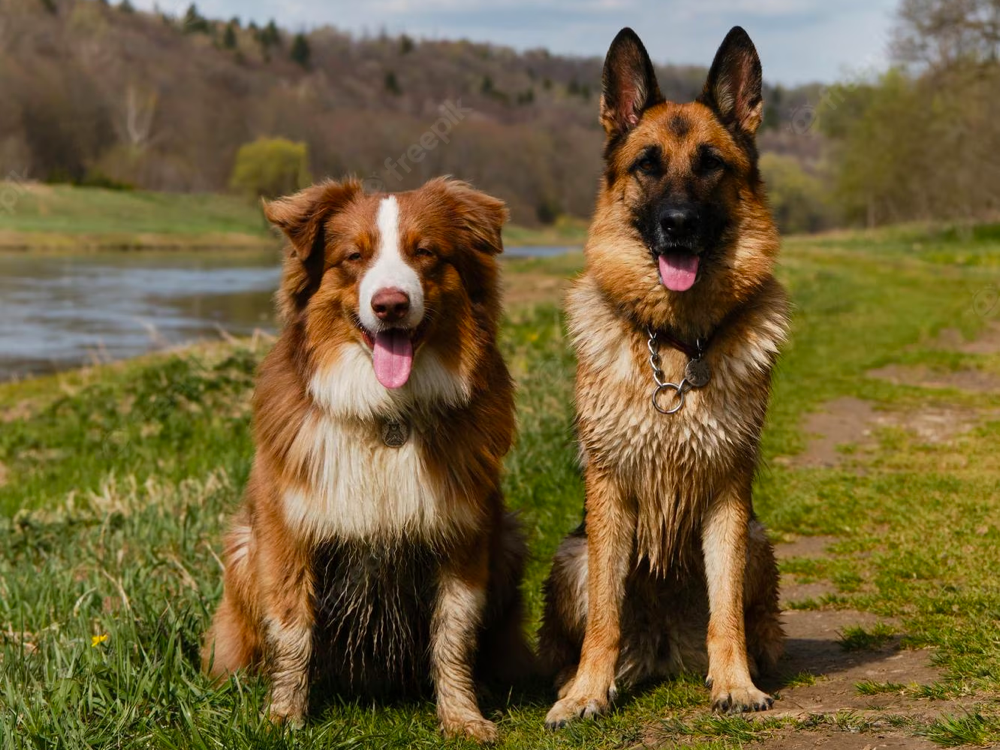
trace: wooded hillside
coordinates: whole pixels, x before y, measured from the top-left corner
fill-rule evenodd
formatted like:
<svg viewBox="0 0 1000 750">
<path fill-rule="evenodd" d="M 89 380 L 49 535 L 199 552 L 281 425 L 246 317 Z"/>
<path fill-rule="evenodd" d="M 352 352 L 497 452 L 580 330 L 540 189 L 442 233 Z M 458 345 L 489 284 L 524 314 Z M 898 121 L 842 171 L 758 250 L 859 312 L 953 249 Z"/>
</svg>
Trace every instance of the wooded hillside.
<svg viewBox="0 0 1000 750">
<path fill-rule="evenodd" d="M 417 41 L 404 36 L 359 38 L 328 27 L 295 36 L 274 23 L 259 27 L 234 20 L 205 19 L 193 6 L 177 17 L 137 12 L 126 2 L 115 7 L 96 0 L 0 0 L 0 176 L 174 191 L 226 191 L 239 147 L 260 137 L 282 137 L 308 145 L 309 171 L 313 177 L 354 173 L 392 191 L 413 186 L 433 175 L 450 172 L 506 199 L 518 223 L 545 222 L 562 213 L 586 216 L 591 209 L 599 170 L 602 134 L 596 122 L 602 59 L 559 57 L 541 50 L 525 52 L 465 41 Z M 784 151 L 808 166 L 817 159 L 819 137 L 788 132 L 788 115 L 815 94 L 815 89 L 783 90 L 768 87 L 764 149 Z M 701 89 L 705 67 L 671 66 L 657 68 L 661 87 L 666 97 L 689 101 Z M 438 136 L 425 138 L 437 122 Z M 705 49 L 707 66 L 715 50 Z"/>
</svg>

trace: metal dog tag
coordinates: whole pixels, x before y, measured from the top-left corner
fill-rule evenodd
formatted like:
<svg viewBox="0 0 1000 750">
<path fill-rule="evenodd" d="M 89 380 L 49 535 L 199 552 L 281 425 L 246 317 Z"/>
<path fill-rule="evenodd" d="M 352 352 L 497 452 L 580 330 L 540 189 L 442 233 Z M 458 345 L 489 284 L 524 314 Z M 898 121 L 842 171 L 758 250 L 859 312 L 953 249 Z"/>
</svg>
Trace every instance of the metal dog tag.
<svg viewBox="0 0 1000 750">
<path fill-rule="evenodd" d="M 699 388 L 703 387 L 708 384 L 711 378 L 711 369 L 704 359 L 691 359 L 686 365 L 685 374 L 685 379 L 692 387 Z"/>
<path fill-rule="evenodd" d="M 407 441 L 409 437 L 409 427 L 406 423 L 393 420 L 387 420 L 381 424 L 381 437 L 385 445 L 392 448 L 398 448 L 404 445 Z"/>
</svg>

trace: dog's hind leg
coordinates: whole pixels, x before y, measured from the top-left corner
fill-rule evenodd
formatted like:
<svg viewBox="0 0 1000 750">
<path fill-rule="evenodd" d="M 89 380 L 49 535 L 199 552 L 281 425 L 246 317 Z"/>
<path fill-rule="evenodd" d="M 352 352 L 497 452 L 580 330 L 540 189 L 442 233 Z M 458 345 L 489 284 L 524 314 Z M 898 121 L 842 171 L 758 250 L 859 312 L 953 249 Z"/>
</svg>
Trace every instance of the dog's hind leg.
<svg viewBox="0 0 1000 750">
<path fill-rule="evenodd" d="M 555 555 L 550 573 L 543 586 L 544 608 L 542 623 L 538 633 L 540 660 L 548 676 L 553 677 L 561 698 L 565 696 L 564 689 L 570 685 L 578 664 L 586 626 L 588 600 L 587 591 L 587 543 L 585 529 L 581 523 L 581 527 L 564 539 Z"/>
<path fill-rule="evenodd" d="M 772 544 L 768 539 L 764 527 L 757 519 L 752 519 L 749 528 L 747 559 L 747 568 L 745 578 L 745 612 L 747 648 L 759 671 L 766 672 L 773 670 L 783 652 L 785 636 L 780 617 L 778 581 L 779 575 Z"/>
<path fill-rule="evenodd" d="M 476 673 L 486 681 L 509 686 L 536 672 L 536 661 L 524 633 L 524 605 L 520 589 L 527 557 L 527 546 L 519 523 L 512 513 L 504 513 L 498 526 L 499 530 L 494 539 L 489 581 L 486 623 L 480 642 Z"/>
<path fill-rule="evenodd" d="M 224 596 L 206 636 L 202 654 L 202 670 L 213 677 L 221 679 L 242 668 L 259 666 L 262 659 L 262 646 L 258 622 L 254 614 L 252 598 L 253 594 L 250 566 L 254 554 L 252 533 L 244 512 L 237 518 L 226 539 L 225 550 L 226 569 L 224 579 Z"/>
</svg>

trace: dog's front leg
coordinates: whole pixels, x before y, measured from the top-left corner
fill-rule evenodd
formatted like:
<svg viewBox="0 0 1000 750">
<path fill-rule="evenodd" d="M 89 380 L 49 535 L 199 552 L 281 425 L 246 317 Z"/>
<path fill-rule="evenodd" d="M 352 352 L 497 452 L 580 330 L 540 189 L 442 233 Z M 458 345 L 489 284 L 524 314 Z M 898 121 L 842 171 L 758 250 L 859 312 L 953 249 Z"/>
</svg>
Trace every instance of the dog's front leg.
<svg viewBox="0 0 1000 750">
<path fill-rule="evenodd" d="M 489 546 L 486 540 L 479 540 L 444 563 L 440 574 L 439 587 L 431 624 L 431 670 L 435 688 L 438 715 L 442 730 L 448 737 L 467 737 L 480 742 L 494 742 L 497 738 L 496 726 L 482 716 L 476 700 L 473 676 L 473 662 L 477 648 L 477 635 L 484 616 L 489 569 L 488 560 Z"/>
<path fill-rule="evenodd" d="M 627 578 L 633 559 L 636 520 L 635 509 L 621 487 L 591 464 L 586 470 L 587 508 L 586 524 L 588 551 L 588 600 L 586 628 L 579 667 L 571 684 L 564 688 L 564 697 L 557 701 L 546 717 L 546 726 L 551 729 L 558 728 L 579 717 L 590 718 L 606 711 L 616 692 L 614 680 L 620 650 L 621 614 Z"/>
<path fill-rule="evenodd" d="M 266 527 L 259 536 L 258 569 L 264 592 L 264 620 L 267 649 L 267 669 L 270 680 L 268 715 L 272 722 L 298 727 L 303 724 L 308 702 L 309 674 L 315 616 L 313 610 L 313 579 L 309 550 L 305 544 L 289 543 L 289 537 Z"/>
<path fill-rule="evenodd" d="M 713 500 L 704 520 L 702 541 L 710 609 L 707 643 L 709 670 L 707 682 L 712 692 L 713 707 L 718 711 L 737 712 L 768 710 L 774 700 L 754 686 L 750 673 L 746 647 L 744 601 L 744 584 L 751 504 L 751 477 L 746 475 L 725 490 Z"/>
</svg>

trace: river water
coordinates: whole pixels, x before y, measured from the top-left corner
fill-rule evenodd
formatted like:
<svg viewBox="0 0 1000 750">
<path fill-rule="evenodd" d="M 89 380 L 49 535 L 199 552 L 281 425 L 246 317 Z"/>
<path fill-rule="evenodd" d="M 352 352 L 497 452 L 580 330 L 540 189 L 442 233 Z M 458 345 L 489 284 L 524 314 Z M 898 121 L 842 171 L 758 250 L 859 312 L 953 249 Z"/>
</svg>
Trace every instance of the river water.
<svg viewBox="0 0 1000 750">
<path fill-rule="evenodd" d="M 224 334 L 247 335 L 257 329 L 274 331 L 273 296 L 280 274 L 280 255 L 276 252 L 146 252 L 117 252 L 71 255 L 33 254 L 0 254 L 0 380 L 11 380 L 91 363 L 123 359 L 158 349 L 200 340 L 217 339 Z M 525 247 L 505 249 L 506 257 L 541 257 L 567 253 L 571 248 Z"/>
</svg>

